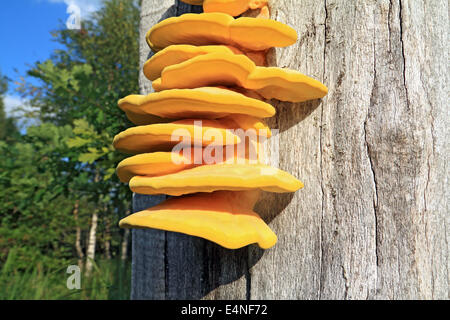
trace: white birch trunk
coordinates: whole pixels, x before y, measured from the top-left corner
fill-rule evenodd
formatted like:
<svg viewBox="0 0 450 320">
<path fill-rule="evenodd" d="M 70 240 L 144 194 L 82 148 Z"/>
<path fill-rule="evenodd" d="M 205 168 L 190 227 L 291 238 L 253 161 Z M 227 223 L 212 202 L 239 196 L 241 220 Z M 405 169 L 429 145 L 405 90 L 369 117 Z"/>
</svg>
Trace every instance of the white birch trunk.
<svg viewBox="0 0 450 320">
<path fill-rule="evenodd" d="M 95 210 L 94 211 L 91 218 L 91 225 L 89 233 L 89 238 L 86 255 L 86 262 L 85 267 L 86 275 L 90 275 L 92 270 L 93 264 L 95 258 L 96 240 L 96 233 L 98 222 L 98 212 L 99 211 Z"/>
<path fill-rule="evenodd" d="M 77 200 L 74 205 L 73 214 L 74 214 L 74 218 L 76 225 L 76 233 L 75 246 L 78 258 L 78 265 L 82 270 L 83 266 L 83 261 L 84 255 L 81 244 L 81 229 L 78 223 L 79 223 L 78 215 L 79 211 L 79 201 Z"/>
</svg>

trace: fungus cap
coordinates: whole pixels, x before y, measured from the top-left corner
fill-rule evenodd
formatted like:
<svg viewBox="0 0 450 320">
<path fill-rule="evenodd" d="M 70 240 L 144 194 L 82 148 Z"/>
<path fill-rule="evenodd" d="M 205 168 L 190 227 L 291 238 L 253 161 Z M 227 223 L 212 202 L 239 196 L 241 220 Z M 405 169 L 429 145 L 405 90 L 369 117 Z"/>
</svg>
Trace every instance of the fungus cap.
<svg viewBox="0 0 450 320">
<path fill-rule="evenodd" d="M 161 78 L 152 82 L 153 88 L 157 91 L 179 88 L 192 88 L 213 85 L 237 86 L 256 91 L 266 99 L 277 99 L 282 101 L 299 102 L 320 98 L 326 95 L 328 91 L 327 87 L 319 81 L 293 70 L 275 67 L 257 67 L 250 59 L 243 55 L 237 55 L 222 53 L 212 53 L 195 57 L 178 64 L 167 67 L 163 70 Z"/>
<path fill-rule="evenodd" d="M 247 51 L 245 52 L 231 46 L 221 45 L 213 45 L 197 46 L 180 44 L 182 45 L 172 45 L 165 48 L 155 54 L 145 62 L 143 69 L 144 75 L 150 80 L 154 80 L 160 77 L 163 69 L 171 65 L 178 64 L 196 56 L 211 53 L 243 54 L 249 57 L 257 65 L 262 66 L 266 64 L 266 53 L 263 51 Z"/>
<path fill-rule="evenodd" d="M 198 147 L 230 145 L 239 144 L 241 141 L 240 135 L 248 133 L 267 138 L 271 137 L 271 132 L 268 126 L 261 120 L 257 118 L 243 115 L 232 115 L 218 120 L 198 119 L 185 119 L 167 123 L 160 123 L 129 128 L 115 136 L 113 142 L 113 146 L 121 152 L 134 154 L 143 152 L 168 151 L 177 145 L 190 145 Z"/>
<path fill-rule="evenodd" d="M 216 164 L 200 166 L 163 176 L 153 177 L 134 176 L 129 183 L 130 189 L 134 192 L 142 194 L 166 194 L 176 196 L 192 193 L 201 192 L 211 192 L 219 190 L 240 191 L 255 189 L 260 189 L 265 191 L 281 193 L 288 192 L 294 192 L 303 187 L 302 183 L 290 174 L 282 170 L 261 164 Z"/>
<path fill-rule="evenodd" d="M 119 222 L 119 226 L 125 228 L 151 228 L 184 233 L 189 235 L 201 237 L 214 242 L 226 248 L 235 249 L 257 242 L 261 248 L 268 249 L 276 243 L 277 237 L 257 213 L 252 210 L 255 200 L 255 192 L 237 192 L 219 191 L 210 194 L 201 193 L 180 197 L 171 198 L 155 206 L 128 216 Z"/>
<path fill-rule="evenodd" d="M 225 126 L 216 120 L 204 120 L 186 119 L 168 123 L 160 123 L 129 128 L 115 136 L 113 142 L 114 147 L 119 151 L 133 154 L 145 152 L 162 151 L 168 151 L 178 144 L 185 142 L 191 145 L 196 145 L 205 146 L 212 145 L 235 144 L 240 143 L 240 138 Z M 215 141 L 215 137 L 222 137 L 221 141 Z"/>
<path fill-rule="evenodd" d="M 182 2 L 193 5 L 202 5 L 204 1 L 205 0 L 181 0 Z"/>
<path fill-rule="evenodd" d="M 211 150 L 204 148 L 199 148 L 187 147 L 175 152 L 158 152 L 138 154 L 127 158 L 121 161 L 116 168 L 116 172 L 119 178 L 123 182 L 128 183 L 131 178 L 135 176 L 158 176 L 170 174 L 201 165 L 206 165 L 226 162 L 227 163 L 256 163 L 260 161 L 258 152 L 261 150 L 254 150 L 256 151 L 253 155 L 245 149 L 242 153 L 239 149 L 239 145 L 235 145 L 233 149 L 228 146 L 218 147 Z M 216 151 L 221 152 L 216 154 Z"/>
<path fill-rule="evenodd" d="M 177 17 L 172 17 L 164 20 L 153 26 L 146 34 L 146 40 L 151 49 L 155 52 L 174 44 L 209 45 L 221 44 L 234 46 L 240 49 L 245 49 L 258 51 L 267 49 L 273 47 L 285 47 L 294 44 L 297 39 L 297 34 L 294 29 L 280 22 L 269 19 L 243 17 L 235 19 L 228 14 L 220 13 L 210 13 L 192 14 L 188 13 Z"/>
<path fill-rule="evenodd" d="M 268 0 L 180 0 L 186 3 L 194 5 L 203 5 L 203 12 L 220 12 L 228 14 L 232 16 L 237 16 L 241 14 L 250 9 L 254 9 L 261 8 L 267 5 Z"/>
<path fill-rule="evenodd" d="M 229 14 L 232 16 L 237 16 L 241 14 L 250 9 L 256 9 L 261 8 L 267 5 L 268 0 L 203 0 L 203 8 L 204 12 L 221 12 Z"/>
<path fill-rule="evenodd" d="M 191 158 L 185 157 L 182 153 L 168 152 L 155 152 L 151 153 L 145 153 L 126 158 L 119 163 L 117 167 L 116 172 L 120 180 L 121 181 L 127 183 L 132 177 L 137 175 L 150 176 L 155 176 L 168 174 L 180 171 L 184 169 L 191 168 L 195 166 Z"/>
<path fill-rule="evenodd" d="M 244 95 L 227 89 L 212 87 L 202 87 L 204 88 L 184 89 L 175 89 L 152 93 L 148 95 L 131 95 L 119 100 L 118 105 L 124 111 L 132 122 L 138 125 L 150 124 L 156 122 L 161 122 L 161 118 L 169 118 L 173 119 L 186 118 L 196 118 L 215 119 L 224 117 L 235 114 L 240 114 L 263 118 L 270 117 L 275 114 L 275 108 L 268 103 L 255 99 L 247 97 Z"/>
</svg>

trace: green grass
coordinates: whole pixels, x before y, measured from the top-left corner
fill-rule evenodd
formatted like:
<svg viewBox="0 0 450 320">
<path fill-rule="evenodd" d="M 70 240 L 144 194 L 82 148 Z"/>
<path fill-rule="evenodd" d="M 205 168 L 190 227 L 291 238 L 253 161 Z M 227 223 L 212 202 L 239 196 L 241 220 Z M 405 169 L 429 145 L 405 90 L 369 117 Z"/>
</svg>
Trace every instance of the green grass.
<svg viewBox="0 0 450 320">
<path fill-rule="evenodd" d="M 65 299 L 72 300 L 106 300 L 110 299 L 119 300 L 129 299 L 130 296 L 131 262 L 123 262 L 118 259 L 96 261 L 91 276 L 81 275 L 81 289 L 68 289 L 66 285 L 68 277 L 71 275 L 66 272 L 67 267 L 54 271 L 47 271 L 42 269 L 39 264 L 31 267 L 25 270 L 18 270 L 14 268 L 14 255 L 9 255 L 5 263 L 1 268 L 0 273 L 0 300 L 34 300 L 38 299 L 51 300 Z"/>
</svg>

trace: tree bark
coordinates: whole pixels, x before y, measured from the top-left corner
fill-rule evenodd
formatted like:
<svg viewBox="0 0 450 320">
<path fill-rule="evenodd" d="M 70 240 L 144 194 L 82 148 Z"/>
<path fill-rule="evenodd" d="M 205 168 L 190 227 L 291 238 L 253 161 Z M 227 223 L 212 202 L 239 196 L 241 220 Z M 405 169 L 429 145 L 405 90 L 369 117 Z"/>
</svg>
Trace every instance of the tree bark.
<svg viewBox="0 0 450 320">
<path fill-rule="evenodd" d="M 297 104 L 270 101 L 277 109 L 277 115 L 268 121 L 271 126 L 280 130 L 279 167 L 302 180 L 306 187 L 294 194 L 284 195 L 265 193 L 256 209 L 278 236 L 278 244 L 265 252 L 253 245 L 239 250 L 227 250 L 202 239 L 175 233 L 153 230 L 133 230 L 133 258 L 132 299 L 449 299 L 449 192 L 447 156 L 449 152 L 448 75 L 448 2 L 439 0 L 421 1 L 390 0 L 378 1 L 325 0 L 321 4 L 313 0 L 293 1 L 270 1 L 271 18 L 289 25 L 298 31 L 299 39 L 294 46 L 271 50 L 269 58 L 270 65 L 294 69 L 320 80 L 328 86 L 330 92 L 323 100 Z M 193 9 L 179 2 L 143 0 L 141 17 L 141 67 L 150 54 L 144 38 L 145 32 L 160 20 Z M 141 210 L 158 202 L 152 197 L 134 195 L 134 211 Z M 149 93 L 152 84 L 140 72 L 141 93 Z"/>
<path fill-rule="evenodd" d="M 77 252 L 78 260 L 78 265 L 82 270 L 83 266 L 83 261 L 84 255 L 81 244 L 81 229 L 79 225 L 79 219 L 78 221 L 79 213 L 79 200 L 76 200 L 75 202 L 73 211 L 74 219 L 76 226 L 76 232 L 75 247 Z"/>
<path fill-rule="evenodd" d="M 104 236 L 104 243 L 105 255 L 105 259 L 110 260 L 111 258 L 111 236 L 110 225 L 111 225 L 109 216 L 107 210 L 108 210 L 106 204 L 104 207 L 104 215 L 103 217 L 105 225 Z"/>
<path fill-rule="evenodd" d="M 94 211 L 91 218 L 91 225 L 89 235 L 89 239 L 86 254 L 86 262 L 85 267 L 86 275 L 90 275 L 91 273 L 95 257 L 96 241 L 96 233 L 98 222 L 98 212 L 99 211 L 95 210 Z"/>
<path fill-rule="evenodd" d="M 130 230 L 129 229 L 125 229 L 124 232 L 121 245 L 121 261 L 123 261 L 127 260 L 128 254 L 128 247 Z"/>
<path fill-rule="evenodd" d="M 97 229 L 98 223 L 98 215 L 99 211 L 96 207 L 93 211 L 91 218 L 91 225 L 90 229 L 87 244 L 86 255 L 86 259 L 85 268 L 86 274 L 88 277 L 91 273 L 94 262 L 95 257 Z M 94 183 L 98 183 L 100 180 L 100 176 L 97 170 L 94 179 Z"/>
</svg>

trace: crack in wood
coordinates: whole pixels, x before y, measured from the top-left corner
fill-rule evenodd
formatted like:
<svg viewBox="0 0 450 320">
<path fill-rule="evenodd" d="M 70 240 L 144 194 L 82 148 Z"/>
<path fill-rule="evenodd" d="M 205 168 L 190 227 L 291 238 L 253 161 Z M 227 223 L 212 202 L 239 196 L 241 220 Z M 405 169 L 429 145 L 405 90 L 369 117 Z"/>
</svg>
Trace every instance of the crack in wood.
<svg viewBox="0 0 450 320">
<path fill-rule="evenodd" d="M 323 230 L 324 208 L 325 196 L 323 183 L 324 179 L 323 174 L 323 146 L 322 142 L 323 136 L 323 111 L 324 107 L 322 102 L 321 108 L 321 112 L 319 136 L 320 162 L 320 172 L 321 180 L 320 178 L 321 192 L 322 193 L 321 200 L 321 217 L 319 235 L 320 242 L 319 259 L 320 266 L 319 267 L 320 272 L 319 274 L 318 299 L 321 299 L 322 291 L 322 285 L 323 263 Z M 327 0 L 324 0 L 324 9 L 325 13 L 324 24 L 324 38 L 323 61 L 323 69 L 322 82 L 325 82 L 326 58 L 327 29 L 328 10 L 327 9 Z"/>
<path fill-rule="evenodd" d="M 367 111 L 366 118 L 363 125 L 364 140 L 366 147 L 366 151 L 369 162 L 370 168 L 372 174 L 372 178 L 374 186 L 374 194 L 375 198 L 373 202 L 375 238 L 375 247 L 376 269 L 376 279 L 375 288 L 377 285 L 377 276 L 379 264 L 378 243 L 379 240 L 378 235 L 378 218 L 377 214 L 378 202 L 378 187 L 372 155 L 370 144 L 367 137 L 367 124 L 369 120 L 370 108 L 372 106 L 375 104 L 375 99 L 377 92 L 377 64 L 376 57 L 375 40 L 376 36 L 374 27 L 373 34 L 374 39 L 373 44 L 373 81 L 371 95 L 370 99 L 370 103 Z M 374 18 L 375 21 L 375 15 Z"/>
<path fill-rule="evenodd" d="M 342 271 L 342 276 L 344 280 L 345 284 L 344 299 L 347 300 L 348 298 L 349 285 L 348 283 L 349 281 L 346 270 L 344 266 L 345 265 L 341 265 Z"/>
<path fill-rule="evenodd" d="M 246 300 L 251 300 L 251 276 L 249 263 L 249 250 L 247 250 L 247 257 L 246 262 L 247 260 L 247 265 L 245 274 L 246 284 Z"/>
<path fill-rule="evenodd" d="M 400 0 L 399 1 L 399 18 L 400 34 L 401 50 L 403 65 L 403 83 L 405 91 L 406 99 L 406 106 L 408 111 L 410 111 L 410 104 L 408 91 L 406 77 L 406 61 L 404 43 L 403 36 L 404 38 L 403 25 L 403 24 L 402 1 Z"/>
<path fill-rule="evenodd" d="M 389 0 L 389 5 L 387 21 L 388 27 L 388 34 L 389 50 L 390 54 L 392 52 L 391 37 L 391 32 L 392 34 L 391 27 L 391 23 L 392 5 L 392 0 Z"/>
<path fill-rule="evenodd" d="M 374 217 L 375 227 L 374 225 L 375 231 L 375 248 L 376 266 L 378 270 L 379 264 L 378 243 L 379 239 L 378 234 L 378 218 L 377 214 L 378 202 L 378 185 L 373 162 L 369 143 L 367 139 L 367 127 L 366 129 L 368 119 L 366 119 L 364 123 L 364 139 L 366 147 L 367 154 L 370 166 L 370 169 L 372 173 L 373 182 L 374 184 L 375 198 L 373 202 Z"/>
</svg>

